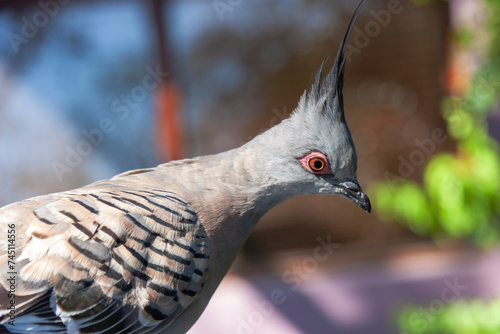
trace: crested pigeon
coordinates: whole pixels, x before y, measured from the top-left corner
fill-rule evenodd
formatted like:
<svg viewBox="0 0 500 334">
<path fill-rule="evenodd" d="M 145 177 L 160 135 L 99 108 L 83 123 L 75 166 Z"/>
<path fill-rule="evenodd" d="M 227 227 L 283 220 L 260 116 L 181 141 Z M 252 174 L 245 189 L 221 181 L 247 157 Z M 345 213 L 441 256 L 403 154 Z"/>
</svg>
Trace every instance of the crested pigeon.
<svg viewBox="0 0 500 334">
<path fill-rule="evenodd" d="M 358 184 L 356 175 L 357 163 L 355 148 L 345 119 L 342 93 L 346 44 L 354 21 L 362 5 L 362 0 L 352 17 L 331 70 L 323 78 L 321 65 L 310 90 L 304 93 L 291 116 L 242 146 L 219 154 L 169 162 L 153 168 L 130 171 L 78 189 L 36 197 L 8 205 L 0 209 L 0 223 L 3 231 L 0 236 L 0 333 L 3 327 L 13 333 L 185 333 L 200 316 L 245 241 L 261 216 L 278 203 L 298 194 L 326 194 L 343 196 L 370 213 L 370 201 Z"/>
</svg>

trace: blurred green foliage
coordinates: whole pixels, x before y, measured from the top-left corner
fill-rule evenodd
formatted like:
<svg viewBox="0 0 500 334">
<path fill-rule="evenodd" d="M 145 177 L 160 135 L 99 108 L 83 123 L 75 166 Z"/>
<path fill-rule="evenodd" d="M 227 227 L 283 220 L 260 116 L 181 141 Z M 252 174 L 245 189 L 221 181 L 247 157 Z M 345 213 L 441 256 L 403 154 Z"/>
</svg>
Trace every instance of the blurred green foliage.
<svg viewBox="0 0 500 334">
<path fill-rule="evenodd" d="M 472 301 L 458 301 L 451 304 L 445 304 L 441 302 L 434 307 L 425 308 L 421 307 L 412 307 L 404 309 L 400 314 L 399 322 L 400 334 L 500 334 L 500 300 L 495 300 L 488 302 L 474 300 Z"/>
<path fill-rule="evenodd" d="M 482 64 L 475 74 L 467 91 L 462 97 L 450 96 L 444 99 L 442 106 L 442 114 L 447 123 L 448 136 L 457 142 L 456 151 L 439 153 L 432 156 L 424 171 L 422 186 L 410 180 L 395 178 L 378 183 L 372 188 L 375 206 L 383 219 L 398 221 L 405 224 L 415 233 L 436 238 L 467 238 L 480 247 L 487 247 L 500 242 L 500 162 L 497 143 L 489 137 L 486 126 L 486 118 L 490 111 L 497 107 L 500 90 L 500 0 L 482 0 L 486 7 L 486 20 L 485 25 L 489 40 Z M 413 306 L 403 309 L 398 316 L 399 334 L 500 334 L 500 298 L 489 302 L 474 300 L 470 301 L 463 300 L 448 304 L 441 300 L 433 300 L 428 308 Z M 461 30 L 454 33 L 453 42 L 463 47 L 472 48 L 475 38 L 474 31 Z M 418 0 L 417 2 L 430 2 L 425 0 Z"/>
<path fill-rule="evenodd" d="M 450 96 L 444 99 L 442 106 L 442 114 L 447 123 L 448 136 L 457 142 L 456 152 L 439 153 L 432 156 L 424 171 L 423 185 L 401 178 L 389 178 L 374 185 L 371 189 L 374 205 L 384 220 L 397 221 L 407 225 L 411 230 L 420 235 L 430 236 L 436 239 L 445 238 L 467 238 L 483 248 L 500 242 L 500 162 L 497 143 L 487 134 L 486 122 L 487 114 L 497 106 L 500 89 L 500 1 L 483 0 L 487 8 L 487 30 L 490 37 L 486 54 L 467 91 L 462 97 Z M 460 31 L 460 43 L 470 48 L 469 42 L 473 37 L 473 32 Z"/>
</svg>

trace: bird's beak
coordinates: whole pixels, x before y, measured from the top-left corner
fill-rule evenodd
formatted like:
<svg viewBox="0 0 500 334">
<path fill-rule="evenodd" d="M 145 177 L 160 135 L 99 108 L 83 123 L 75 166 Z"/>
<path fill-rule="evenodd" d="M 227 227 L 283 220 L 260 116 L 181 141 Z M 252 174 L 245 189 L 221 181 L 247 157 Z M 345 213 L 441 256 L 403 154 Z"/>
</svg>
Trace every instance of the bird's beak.
<svg viewBox="0 0 500 334">
<path fill-rule="evenodd" d="M 371 205 L 370 201 L 368 197 L 362 190 L 360 186 L 353 182 L 345 182 L 338 184 L 337 190 L 339 195 L 352 201 L 355 203 L 367 212 L 370 213 L 371 209 Z"/>
</svg>

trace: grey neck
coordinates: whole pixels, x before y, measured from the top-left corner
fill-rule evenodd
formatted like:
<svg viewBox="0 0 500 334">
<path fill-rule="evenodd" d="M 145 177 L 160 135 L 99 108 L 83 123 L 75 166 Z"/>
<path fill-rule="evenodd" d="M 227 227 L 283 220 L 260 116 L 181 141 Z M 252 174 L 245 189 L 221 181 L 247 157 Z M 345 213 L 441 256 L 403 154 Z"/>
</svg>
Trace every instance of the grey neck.
<svg viewBox="0 0 500 334">
<path fill-rule="evenodd" d="M 164 165 L 168 170 L 168 175 L 174 178 L 172 181 L 176 183 L 180 180 L 186 180 L 178 191 L 189 200 L 198 213 L 200 219 L 204 224 L 210 239 L 211 257 L 216 275 L 224 276 L 239 250 L 260 218 L 274 206 L 295 194 L 285 190 L 286 186 L 277 180 L 266 170 L 265 157 L 259 157 L 258 141 L 229 151 L 214 155 Z"/>
</svg>

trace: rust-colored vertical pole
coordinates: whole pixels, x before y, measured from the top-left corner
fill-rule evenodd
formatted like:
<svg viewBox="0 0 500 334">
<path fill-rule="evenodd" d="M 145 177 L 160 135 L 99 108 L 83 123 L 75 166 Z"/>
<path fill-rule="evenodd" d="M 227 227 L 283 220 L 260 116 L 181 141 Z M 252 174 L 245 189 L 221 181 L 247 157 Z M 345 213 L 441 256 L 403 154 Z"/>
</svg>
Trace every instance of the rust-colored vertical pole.
<svg viewBox="0 0 500 334">
<path fill-rule="evenodd" d="M 184 139 L 182 128 L 181 101 L 181 90 L 174 82 L 171 64 L 172 54 L 169 49 L 170 45 L 168 38 L 168 34 L 164 23 L 165 7 L 169 0 L 153 0 L 152 5 L 154 26 L 157 38 L 156 47 L 158 58 L 158 63 L 161 71 L 170 73 L 168 78 L 159 85 L 154 95 L 155 101 L 154 105 L 155 111 L 155 136 L 157 147 L 157 153 L 161 161 L 175 160 L 183 157 Z"/>
</svg>

